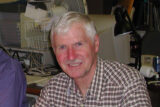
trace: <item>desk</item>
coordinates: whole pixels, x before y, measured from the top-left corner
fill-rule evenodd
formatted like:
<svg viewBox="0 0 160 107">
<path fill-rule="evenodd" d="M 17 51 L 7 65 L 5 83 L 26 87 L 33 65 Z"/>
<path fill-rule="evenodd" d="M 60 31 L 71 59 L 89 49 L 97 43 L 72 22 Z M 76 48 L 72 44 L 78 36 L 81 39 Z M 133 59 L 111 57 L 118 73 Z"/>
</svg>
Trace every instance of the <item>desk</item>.
<svg viewBox="0 0 160 107">
<path fill-rule="evenodd" d="M 33 85 L 28 85 L 27 88 L 27 94 L 29 94 L 39 96 L 40 94 L 40 92 L 43 87 L 38 86 L 35 84 L 31 84 Z"/>
<path fill-rule="evenodd" d="M 27 85 L 34 84 L 36 84 L 40 86 L 44 86 L 53 76 L 44 76 L 46 77 L 40 76 L 26 75 Z"/>
<path fill-rule="evenodd" d="M 40 94 L 40 90 L 42 89 L 45 84 L 47 84 L 47 82 L 54 76 L 50 76 L 44 77 L 40 76 L 26 75 L 27 85 L 27 93 L 35 95 L 39 95 Z"/>
</svg>

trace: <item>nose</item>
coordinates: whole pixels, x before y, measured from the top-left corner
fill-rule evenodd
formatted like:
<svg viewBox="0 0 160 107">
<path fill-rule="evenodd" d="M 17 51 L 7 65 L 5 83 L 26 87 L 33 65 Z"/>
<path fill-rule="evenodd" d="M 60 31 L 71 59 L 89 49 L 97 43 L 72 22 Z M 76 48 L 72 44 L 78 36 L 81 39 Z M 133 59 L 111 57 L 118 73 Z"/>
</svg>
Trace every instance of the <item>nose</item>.
<svg viewBox="0 0 160 107">
<path fill-rule="evenodd" d="M 76 56 L 75 53 L 75 49 L 73 47 L 69 47 L 68 50 L 68 54 L 67 52 L 68 56 L 69 61 L 70 60 L 74 60 Z"/>
</svg>

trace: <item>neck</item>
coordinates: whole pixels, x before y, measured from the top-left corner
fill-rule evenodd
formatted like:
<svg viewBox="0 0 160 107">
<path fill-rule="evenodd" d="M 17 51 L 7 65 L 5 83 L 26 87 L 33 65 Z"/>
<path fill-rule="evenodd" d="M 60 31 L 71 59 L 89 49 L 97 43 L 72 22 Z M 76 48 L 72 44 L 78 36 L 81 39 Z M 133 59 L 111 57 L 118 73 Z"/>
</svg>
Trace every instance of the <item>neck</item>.
<svg viewBox="0 0 160 107">
<path fill-rule="evenodd" d="M 84 98 L 86 95 L 87 91 L 89 88 L 93 79 L 95 73 L 96 67 L 96 60 L 95 63 L 92 65 L 94 65 L 89 72 L 86 72 L 88 73 L 84 75 L 86 76 L 76 79 L 74 79 L 75 82 L 80 91 Z"/>
</svg>

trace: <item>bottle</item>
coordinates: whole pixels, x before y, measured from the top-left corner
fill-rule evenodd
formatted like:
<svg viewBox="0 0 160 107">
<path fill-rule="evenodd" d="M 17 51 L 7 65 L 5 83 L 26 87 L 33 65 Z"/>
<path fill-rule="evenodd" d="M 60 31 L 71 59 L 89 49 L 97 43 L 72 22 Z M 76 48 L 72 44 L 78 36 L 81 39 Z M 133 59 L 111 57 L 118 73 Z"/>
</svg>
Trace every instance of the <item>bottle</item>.
<svg viewBox="0 0 160 107">
<path fill-rule="evenodd" d="M 153 61 L 153 65 L 156 72 L 159 73 L 160 73 L 160 57 L 159 56 L 155 56 L 157 57 L 154 57 Z"/>
</svg>

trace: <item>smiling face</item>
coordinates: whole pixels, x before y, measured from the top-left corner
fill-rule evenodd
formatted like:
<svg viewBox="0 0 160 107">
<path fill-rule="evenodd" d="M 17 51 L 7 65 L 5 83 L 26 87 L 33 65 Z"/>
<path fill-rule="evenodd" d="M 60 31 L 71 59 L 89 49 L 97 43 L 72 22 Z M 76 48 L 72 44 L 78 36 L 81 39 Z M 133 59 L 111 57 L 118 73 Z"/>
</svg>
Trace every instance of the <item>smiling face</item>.
<svg viewBox="0 0 160 107">
<path fill-rule="evenodd" d="M 52 46 L 54 50 L 57 60 L 59 64 L 65 73 L 69 75 L 71 78 L 76 79 L 85 77 L 89 75 L 90 75 L 90 73 L 95 71 L 96 68 L 97 54 L 99 46 L 99 39 L 97 35 L 94 37 L 94 41 L 93 41 L 87 36 L 83 27 L 82 28 L 82 24 L 77 23 L 73 23 L 75 24 L 72 24 L 68 31 L 65 33 L 54 35 L 53 38 Z"/>
</svg>

